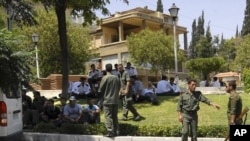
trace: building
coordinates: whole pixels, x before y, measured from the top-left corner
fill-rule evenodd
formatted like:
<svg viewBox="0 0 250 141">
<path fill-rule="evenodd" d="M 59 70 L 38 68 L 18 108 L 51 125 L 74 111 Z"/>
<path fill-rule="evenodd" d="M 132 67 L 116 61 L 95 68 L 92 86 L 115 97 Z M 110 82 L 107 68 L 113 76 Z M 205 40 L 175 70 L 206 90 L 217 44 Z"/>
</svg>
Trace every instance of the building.
<svg viewBox="0 0 250 141">
<path fill-rule="evenodd" d="M 113 64 L 119 63 L 126 64 L 127 61 L 129 61 L 129 54 L 128 49 L 126 45 L 126 37 L 132 33 L 137 33 L 146 28 L 146 27 L 154 31 L 158 30 L 162 30 L 168 35 L 173 34 L 173 28 L 172 19 L 170 15 L 165 14 L 145 8 L 138 7 L 133 9 L 121 12 L 117 12 L 109 17 L 102 19 L 102 24 L 98 27 L 91 33 L 93 36 L 92 51 L 99 56 L 91 60 L 90 63 L 96 63 L 100 70 L 105 68 L 105 64 L 109 63 Z M 187 48 L 187 28 L 180 26 L 177 21 L 176 32 L 178 40 L 182 36 L 184 40 L 183 46 L 184 52 Z M 137 68 L 139 76 L 144 82 L 148 80 L 155 80 L 155 74 L 150 73 L 149 68 L 141 69 Z M 178 68 L 179 71 L 178 74 L 183 75 L 185 71 L 181 63 Z M 170 76 L 174 75 L 171 69 L 168 74 Z"/>
</svg>

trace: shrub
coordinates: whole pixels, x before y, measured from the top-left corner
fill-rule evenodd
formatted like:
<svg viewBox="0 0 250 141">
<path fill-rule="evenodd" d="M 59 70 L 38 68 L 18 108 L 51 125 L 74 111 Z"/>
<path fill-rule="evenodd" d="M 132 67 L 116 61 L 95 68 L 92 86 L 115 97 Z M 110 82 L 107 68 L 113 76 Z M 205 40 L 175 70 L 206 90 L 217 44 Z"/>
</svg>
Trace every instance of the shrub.
<svg viewBox="0 0 250 141">
<path fill-rule="evenodd" d="M 143 126 L 137 125 L 139 126 L 124 123 L 120 123 L 122 124 L 119 124 L 120 130 L 120 135 L 123 136 L 151 136 L 172 137 L 180 137 L 181 135 L 182 127 L 177 125 L 151 125 Z M 50 133 L 55 133 L 74 134 L 95 135 L 101 135 L 106 134 L 106 129 L 104 123 L 96 124 L 85 125 L 81 124 L 63 124 L 61 127 L 57 128 L 52 124 L 48 124 L 42 123 L 43 124 L 38 124 L 34 129 L 35 132 Z M 225 137 L 227 133 L 228 127 L 219 125 L 215 126 L 216 125 L 212 125 L 210 126 L 199 126 L 198 129 L 198 136 L 201 137 Z"/>
</svg>

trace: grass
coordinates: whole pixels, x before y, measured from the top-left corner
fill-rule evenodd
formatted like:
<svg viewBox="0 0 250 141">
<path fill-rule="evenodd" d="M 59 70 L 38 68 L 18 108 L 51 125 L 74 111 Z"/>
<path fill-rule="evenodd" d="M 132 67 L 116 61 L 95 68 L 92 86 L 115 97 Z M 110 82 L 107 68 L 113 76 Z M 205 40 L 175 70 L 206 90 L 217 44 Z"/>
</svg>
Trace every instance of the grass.
<svg viewBox="0 0 250 141">
<path fill-rule="evenodd" d="M 127 121 L 123 121 L 121 120 L 122 116 L 122 109 L 121 105 L 120 105 L 118 117 L 120 123 L 128 123 L 134 125 L 143 125 L 147 126 L 154 125 L 180 125 L 177 118 L 178 118 L 176 108 L 178 100 L 179 97 L 165 96 L 159 96 L 158 99 L 160 101 L 160 105 L 156 106 L 154 106 L 149 103 L 144 103 L 134 104 L 135 107 L 140 115 L 141 115 L 146 118 L 145 119 L 138 122 L 136 122 L 132 120 L 133 116 L 130 112 L 129 115 L 129 119 L 132 119 Z M 229 96 L 228 94 L 222 95 L 212 94 L 214 95 L 206 95 L 206 97 L 210 99 L 212 101 L 220 105 L 221 109 L 219 110 L 216 109 L 203 103 L 200 103 L 200 109 L 198 113 L 199 118 L 198 122 L 199 126 L 213 125 L 227 125 L 227 117 L 226 113 L 227 109 L 227 104 Z M 250 95 L 248 94 L 240 94 L 242 98 L 243 102 L 243 107 L 247 106 L 250 107 Z M 86 100 L 78 100 L 77 102 L 82 105 L 84 106 L 86 104 Z M 101 121 L 104 122 L 105 121 L 104 116 L 102 111 L 101 117 Z M 250 124 L 250 120 L 247 120 L 246 124 Z M 59 104 L 58 102 L 55 104 Z"/>
</svg>

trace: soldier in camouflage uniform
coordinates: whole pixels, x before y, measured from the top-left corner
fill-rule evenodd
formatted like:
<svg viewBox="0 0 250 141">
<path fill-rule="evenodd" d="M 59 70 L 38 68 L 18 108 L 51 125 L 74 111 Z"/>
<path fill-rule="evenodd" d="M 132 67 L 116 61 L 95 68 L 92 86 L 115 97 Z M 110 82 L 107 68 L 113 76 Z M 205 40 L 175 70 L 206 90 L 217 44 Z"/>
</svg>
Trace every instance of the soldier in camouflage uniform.
<svg viewBox="0 0 250 141">
<path fill-rule="evenodd" d="M 200 91 L 195 91 L 196 85 L 196 80 L 188 80 L 188 91 L 185 93 L 181 95 L 180 95 L 177 108 L 178 114 L 178 118 L 180 122 L 181 122 L 183 126 L 182 133 L 182 141 L 188 141 L 189 126 L 190 128 L 192 141 L 197 141 L 197 133 L 198 119 L 198 115 L 197 113 L 199 109 L 199 103 L 200 101 L 207 104 L 212 106 L 218 109 L 221 107 L 212 102 L 203 95 L 202 95 Z"/>
</svg>

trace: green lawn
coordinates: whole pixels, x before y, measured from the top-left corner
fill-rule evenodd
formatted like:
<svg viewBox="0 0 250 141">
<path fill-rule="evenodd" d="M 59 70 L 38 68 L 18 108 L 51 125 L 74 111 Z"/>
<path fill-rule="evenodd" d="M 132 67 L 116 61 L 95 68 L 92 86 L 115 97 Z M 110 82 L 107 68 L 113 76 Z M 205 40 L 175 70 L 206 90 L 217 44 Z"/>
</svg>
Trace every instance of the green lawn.
<svg viewBox="0 0 250 141">
<path fill-rule="evenodd" d="M 130 112 L 128 118 L 132 120 L 125 121 L 121 121 L 122 115 L 122 109 L 120 104 L 119 116 L 118 114 L 119 122 L 122 123 L 129 123 L 133 125 L 180 125 L 180 123 L 178 122 L 176 109 L 177 103 L 179 97 L 173 97 L 162 96 L 157 98 L 160 102 L 160 105 L 156 106 L 151 105 L 150 103 L 146 103 L 134 104 L 134 105 L 139 113 L 141 115 L 146 118 L 143 120 L 138 122 L 132 121 L 133 116 Z M 206 95 L 207 98 L 221 106 L 221 110 L 218 110 L 213 107 L 207 105 L 203 103 L 200 103 L 200 111 L 198 112 L 199 118 L 199 125 L 227 125 L 227 116 L 226 118 L 227 104 L 229 95 L 219 95 L 213 94 L 215 95 Z M 241 94 L 241 95 L 243 102 L 243 107 L 247 106 L 250 107 L 250 95 L 248 94 Z M 85 105 L 86 101 L 87 100 L 78 100 L 78 103 Z M 103 123 L 104 119 L 103 112 L 101 116 L 101 120 Z M 250 124 L 250 120 L 247 120 L 246 124 Z"/>
</svg>

